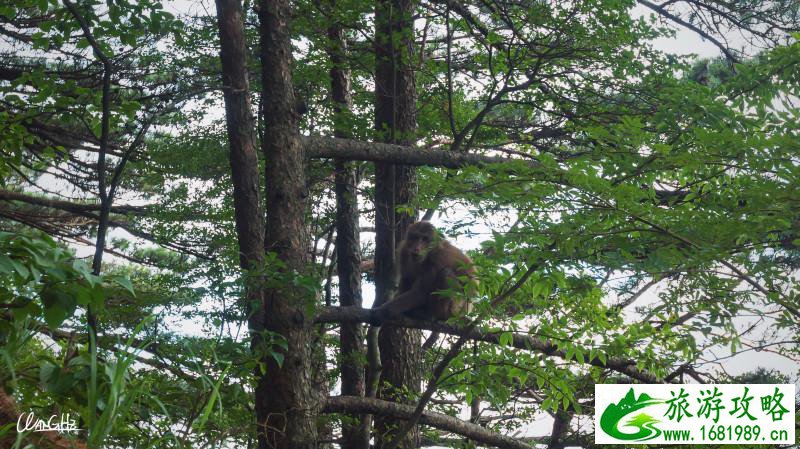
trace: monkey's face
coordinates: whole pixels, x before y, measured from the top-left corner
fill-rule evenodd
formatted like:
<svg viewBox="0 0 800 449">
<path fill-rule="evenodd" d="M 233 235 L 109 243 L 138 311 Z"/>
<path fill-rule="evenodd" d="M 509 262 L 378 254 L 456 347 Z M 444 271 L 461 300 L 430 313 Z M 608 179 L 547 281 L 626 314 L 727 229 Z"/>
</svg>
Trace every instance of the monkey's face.
<svg viewBox="0 0 800 449">
<path fill-rule="evenodd" d="M 430 238 L 426 236 L 422 236 L 420 237 L 409 241 L 409 250 L 414 260 L 419 261 L 423 259 L 428 250 L 430 242 Z"/>
<path fill-rule="evenodd" d="M 417 223 L 409 228 L 406 237 L 405 245 L 413 260 L 418 262 L 424 259 L 431 247 L 436 245 L 436 230 L 430 225 L 424 226 L 425 223 Z"/>
</svg>

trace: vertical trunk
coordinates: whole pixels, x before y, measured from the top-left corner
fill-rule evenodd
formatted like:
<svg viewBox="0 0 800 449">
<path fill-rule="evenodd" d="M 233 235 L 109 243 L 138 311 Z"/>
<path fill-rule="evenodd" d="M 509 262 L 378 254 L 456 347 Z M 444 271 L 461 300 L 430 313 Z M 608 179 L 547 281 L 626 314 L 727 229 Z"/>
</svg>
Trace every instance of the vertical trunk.
<svg viewBox="0 0 800 449">
<path fill-rule="evenodd" d="M 376 63 L 376 129 L 383 142 L 413 145 L 416 124 L 415 111 L 415 88 L 412 68 L 414 3 L 409 0 L 378 0 L 375 14 L 376 32 L 375 41 Z M 415 220 L 415 215 L 397 214 L 394 207 L 410 203 L 416 190 L 415 169 L 411 167 L 376 164 L 376 251 L 375 255 L 376 303 L 381 305 L 394 295 L 395 251 L 396 245 L 402 238 L 408 225 Z M 402 402 L 410 402 L 408 397 L 398 394 L 402 390 L 418 394 L 420 386 L 420 331 L 384 326 L 381 330 L 379 338 L 382 373 L 382 383 L 391 386 L 379 392 L 382 398 Z M 376 444 L 379 448 L 387 441 L 393 440 L 397 422 L 390 419 L 376 418 Z M 402 440 L 400 447 L 419 447 L 419 429 L 415 429 Z"/>
<path fill-rule="evenodd" d="M 307 195 L 304 157 L 300 141 L 291 75 L 291 51 L 289 27 L 291 13 L 289 0 L 261 1 L 259 13 L 260 24 L 264 137 L 262 145 L 266 163 L 266 188 L 267 222 L 265 237 L 265 249 L 275 253 L 282 263 L 281 276 L 302 276 L 306 268 L 307 256 L 307 232 L 304 225 L 305 199 Z M 255 404 L 259 437 L 259 449 L 287 448 L 310 449 L 317 446 L 317 421 L 321 400 L 312 371 L 313 361 L 312 338 L 314 330 L 312 317 L 306 315 L 314 298 L 289 280 L 265 290 L 265 307 L 263 318 L 265 331 L 279 334 L 286 339 L 287 350 L 283 351 L 277 346 L 262 348 L 262 361 L 267 368 L 257 381 Z M 282 351 L 284 360 L 280 364 L 269 352 Z"/>
<path fill-rule="evenodd" d="M 229 138 L 236 228 L 241 266 L 244 270 L 259 269 L 264 262 L 264 222 L 259 200 L 259 168 L 255 137 L 255 124 L 251 106 L 247 65 L 247 53 L 244 35 L 243 11 L 239 0 L 216 0 L 222 67 L 222 76 L 227 128 Z M 256 355 L 261 347 L 260 337 L 263 330 L 264 302 L 264 290 L 257 278 L 248 276 L 245 295 L 252 349 Z M 260 423 L 262 415 L 256 417 Z M 256 372 L 256 376 L 261 376 L 261 372 Z M 261 433 L 261 427 L 256 430 Z"/>
<path fill-rule="evenodd" d="M 221 47 L 222 75 L 227 127 L 230 144 L 230 160 L 232 175 L 235 217 L 241 268 L 248 269 L 256 267 L 263 262 L 263 218 L 259 203 L 259 177 L 258 158 L 255 140 L 255 124 L 250 101 L 249 82 L 247 70 L 247 53 L 244 37 L 242 8 L 239 0 L 216 0 L 217 14 Z"/>
<path fill-rule="evenodd" d="M 550 441 L 546 449 L 563 449 L 565 446 L 564 440 L 570 430 L 570 422 L 571 424 L 573 414 L 571 412 L 564 410 L 558 410 L 553 418 L 555 418 L 552 429 Z"/>
<path fill-rule="evenodd" d="M 339 298 L 341 306 L 361 306 L 360 238 L 359 217 L 356 187 L 357 183 L 355 165 L 337 160 L 335 164 L 336 223 L 337 233 L 336 237 L 337 271 L 339 282 Z M 347 119 L 352 103 L 350 92 L 350 75 L 345 58 L 347 49 L 342 24 L 335 22 L 328 27 L 327 34 L 329 41 L 328 53 L 331 61 L 331 91 L 334 109 L 334 137 L 351 138 Z M 365 379 L 362 363 L 364 355 L 362 326 L 358 323 L 342 323 L 340 330 L 340 348 L 341 391 L 343 395 L 363 396 L 365 392 Z M 369 428 L 345 422 L 342 429 L 342 449 L 369 449 Z M 331 11 L 335 10 L 335 0 L 330 0 Z M 363 425 L 366 417 L 362 415 L 360 420 Z"/>
</svg>

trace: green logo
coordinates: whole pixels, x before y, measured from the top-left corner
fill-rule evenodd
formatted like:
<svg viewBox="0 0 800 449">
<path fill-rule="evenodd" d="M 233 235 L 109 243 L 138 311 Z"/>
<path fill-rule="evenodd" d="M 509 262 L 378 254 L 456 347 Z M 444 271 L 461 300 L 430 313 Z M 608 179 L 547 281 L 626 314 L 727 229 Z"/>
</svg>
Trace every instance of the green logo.
<svg viewBox="0 0 800 449">
<path fill-rule="evenodd" d="M 631 441 L 646 441 L 657 437 L 662 434 L 661 430 L 655 427 L 655 423 L 660 421 L 644 413 L 638 414 L 622 425 L 639 429 L 634 433 L 626 433 L 620 430 L 619 427 L 623 419 L 635 412 L 648 406 L 663 403 L 663 400 L 652 398 L 645 393 L 641 394 L 638 399 L 635 397 L 633 388 L 631 388 L 622 400 L 617 403 L 609 405 L 603 412 L 600 419 L 600 426 L 605 433 L 620 440 Z"/>
</svg>

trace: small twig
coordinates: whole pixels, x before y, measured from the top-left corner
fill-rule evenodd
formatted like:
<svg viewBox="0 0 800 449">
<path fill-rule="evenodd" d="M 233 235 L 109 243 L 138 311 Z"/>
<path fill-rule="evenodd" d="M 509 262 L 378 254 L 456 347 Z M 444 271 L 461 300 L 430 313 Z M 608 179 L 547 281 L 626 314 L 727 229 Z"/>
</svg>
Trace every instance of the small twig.
<svg viewBox="0 0 800 449">
<path fill-rule="evenodd" d="M 618 309 L 622 309 L 628 307 L 645 293 L 653 286 L 660 282 L 664 278 L 660 276 L 655 276 L 652 280 L 648 282 L 643 286 L 636 292 L 628 298 L 613 306 L 613 308 Z"/>
<path fill-rule="evenodd" d="M 670 12 L 663 7 L 645 0 L 636 0 L 641 4 L 654 11 L 660 15 L 695 32 L 702 37 L 708 40 L 720 49 L 729 61 L 736 63 L 741 61 L 724 45 L 708 33 L 678 16 Z"/>
</svg>

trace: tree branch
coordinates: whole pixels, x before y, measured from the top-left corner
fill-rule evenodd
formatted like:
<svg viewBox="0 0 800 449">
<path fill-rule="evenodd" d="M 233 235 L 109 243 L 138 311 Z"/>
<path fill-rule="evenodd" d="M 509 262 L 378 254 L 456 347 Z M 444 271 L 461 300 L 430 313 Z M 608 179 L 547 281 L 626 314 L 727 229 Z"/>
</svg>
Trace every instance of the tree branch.
<svg viewBox="0 0 800 449">
<path fill-rule="evenodd" d="M 477 442 L 500 448 L 517 449 L 531 449 L 534 447 L 514 438 L 493 432 L 476 424 L 466 422 L 451 416 L 435 412 L 425 411 L 420 418 L 420 423 L 463 436 Z M 414 406 L 375 399 L 349 396 L 337 396 L 328 398 L 323 410 L 327 413 L 346 413 L 350 414 L 367 413 L 407 420 L 414 413 Z"/>
<path fill-rule="evenodd" d="M 92 263 L 92 271 L 94 275 L 99 275 L 101 271 L 109 219 L 113 198 L 109 197 L 106 182 L 106 157 L 109 142 L 111 109 L 111 76 L 113 68 L 111 61 L 99 46 L 92 33 L 88 23 L 74 4 L 67 0 L 63 0 L 64 4 L 79 23 L 85 37 L 90 44 L 97 58 L 101 61 L 103 68 L 101 131 L 97 165 L 98 192 L 101 204 L 98 223 L 95 251 Z M 87 324 L 90 335 L 97 336 L 97 329 L 96 314 L 91 303 L 87 308 Z M 96 398 L 96 383 L 92 381 L 89 388 L 89 404 L 93 403 Z M 93 337 L 89 343 L 90 352 L 92 357 L 96 357 L 96 344 Z M 93 426 L 95 422 L 94 414 L 90 414 L 89 427 Z M 95 365 L 92 365 L 92 380 L 96 378 Z"/>
<path fill-rule="evenodd" d="M 62 200 L 58 200 L 5 190 L 0 190 L 0 201 L 17 201 L 78 214 L 89 212 L 95 212 L 101 209 L 101 204 L 83 204 Z M 125 205 L 111 206 L 111 212 L 121 214 L 130 214 L 143 215 L 149 211 L 150 205 L 139 206 Z"/>
<path fill-rule="evenodd" d="M 637 0 L 637 2 L 650 9 L 662 16 L 674 22 L 683 26 L 708 40 L 720 49 L 729 61 L 736 63 L 741 62 L 725 45 L 705 31 L 676 15 L 670 12 L 665 8 L 659 5 L 650 2 L 646 0 Z"/>
<path fill-rule="evenodd" d="M 419 147 L 412 148 L 408 146 L 337 138 L 314 136 L 301 138 L 308 158 L 336 158 L 346 160 L 368 161 L 417 166 L 438 166 L 448 168 L 459 168 L 467 166 L 477 166 L 510 162 L 522 162 L 532 166 L 539 166 L 539 162 L 517 159 L 443 150 L 438 150 Z"/>
<path fill-rule="evenodd" d="M 386 321 L 393 325 L 428 330 L 458 336 L 466 336 L 472 340 L 483 341 L 500 345 L 500 336 L 503 332 L 493 332 L 480 329 L 465 330 L 463 326 L 451 325 L 443 322 L 433 321 L 416 320 L 404 317 L 399 317 Z M 664 381 L 650 372 L 637 369 L 635 360 L 629 360 L 618 357 L 608 357 L 604 363 L 598 356 L 591 359 L 587 359 L 585 363 L 595 366 L 615 371 L 645 383 L 660 383 Z M 316 319 L 317 322 L 369 322 L 372 310 L 358 307 L 323 307 Z M 511 345 L 516 348 L 540 353 L 550 356 L 557 357 L 567 360 L 566 351 L 558 348 L 557 344 L 545 339 L 522 334 L 513 333 Z"/>
<path fill-rule="evenodd" d="M 425 148 L 375 142 L 370 142 L 348 139 L 317 136 L 302 136 L 301 140 L 307 158 L 324 158 L 357 161 L 379 162 L 402 165 L 440 167 L 454 169 L 472 166 L 482 166 L 507 163 L 521 164 L 532 169 L 542 169 L 541 162 L 527 158 L 519 158 L 492 156 L 458 151 Z M 652 189 L 660 205 L 667 205 L 685 196 L 689 192 L 678 192 L 670 190 Z M 563 172 L 557 170 L 547 169 L 546 174 L 551 178 L 564 179 Z M 503 151 L 503 147 L 496 150 Z"/>
</svg>

